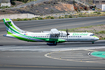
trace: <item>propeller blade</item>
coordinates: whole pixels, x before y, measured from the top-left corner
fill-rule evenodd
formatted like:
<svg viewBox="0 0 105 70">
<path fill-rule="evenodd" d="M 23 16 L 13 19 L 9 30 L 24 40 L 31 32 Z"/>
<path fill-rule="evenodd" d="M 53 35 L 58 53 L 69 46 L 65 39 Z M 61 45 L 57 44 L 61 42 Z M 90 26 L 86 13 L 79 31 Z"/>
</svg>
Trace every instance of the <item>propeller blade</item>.
<svg viewBox="0 0 105 70">
<path fill-rule="evenodd" d="M 67 37 L 69 35 L 68 30 L 69 29 L 66 29 Z"/>
</svg>

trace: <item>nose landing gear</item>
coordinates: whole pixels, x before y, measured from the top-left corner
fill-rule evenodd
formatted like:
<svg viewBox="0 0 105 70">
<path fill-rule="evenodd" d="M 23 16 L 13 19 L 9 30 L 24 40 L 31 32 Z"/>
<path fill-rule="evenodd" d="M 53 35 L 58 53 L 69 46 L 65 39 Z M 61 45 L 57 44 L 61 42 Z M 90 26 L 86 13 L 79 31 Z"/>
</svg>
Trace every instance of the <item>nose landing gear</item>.
<svg viewBox="0 0 105 70">
<path fill-rule="evenodd" d="M 94 44 L 94 41 L 92 41 L 92 44 Z"/>
</svg>

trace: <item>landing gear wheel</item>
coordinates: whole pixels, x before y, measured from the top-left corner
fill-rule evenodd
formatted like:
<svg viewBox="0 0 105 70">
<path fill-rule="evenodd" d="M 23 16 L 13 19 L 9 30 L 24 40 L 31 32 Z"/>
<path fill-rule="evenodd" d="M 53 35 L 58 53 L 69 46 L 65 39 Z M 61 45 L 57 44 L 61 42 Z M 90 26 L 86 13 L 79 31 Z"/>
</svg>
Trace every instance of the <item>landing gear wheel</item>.
<svg viewBox="0 0 105 70">
<path fill-rule="evenodd" d="M 94 44 L 94 41 L 91 43 Z"/>
</svg>

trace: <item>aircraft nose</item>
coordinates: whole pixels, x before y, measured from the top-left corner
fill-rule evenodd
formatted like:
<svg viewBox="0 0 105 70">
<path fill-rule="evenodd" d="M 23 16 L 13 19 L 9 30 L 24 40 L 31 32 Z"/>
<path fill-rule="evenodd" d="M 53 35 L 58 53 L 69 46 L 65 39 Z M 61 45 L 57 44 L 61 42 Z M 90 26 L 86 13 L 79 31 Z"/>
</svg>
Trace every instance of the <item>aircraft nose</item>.
<svg viewBox="0 0 105 70">
<path fill-rule="evenodd" d="M 95 37 L 95 40 L 99 40 L 99 38 L 97 37 Z"/>
</svg>

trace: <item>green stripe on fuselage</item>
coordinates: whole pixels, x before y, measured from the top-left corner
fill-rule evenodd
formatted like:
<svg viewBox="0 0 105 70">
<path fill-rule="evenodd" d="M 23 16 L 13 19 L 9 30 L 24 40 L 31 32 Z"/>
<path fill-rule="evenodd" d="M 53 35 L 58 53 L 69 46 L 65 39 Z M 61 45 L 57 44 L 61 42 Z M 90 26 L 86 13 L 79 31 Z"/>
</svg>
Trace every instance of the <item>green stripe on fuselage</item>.
<svg viewBox="0 0 105 70">
<path fill-rule="evenodd" d="M 10 31 L 9 34 L 10 35 L 20 40 L 33 42 L 37 42 L 36 41 L 28 39 L 29 38 L 24 38 L 11 33 Z"/>
<path fill-rule="evenodd" d="M 29 40 L 32 39 L 37 39 L 42 40 L 48 42 L 53 42 L 51 41 L 60 42 L 64 42 L 66 41 L 62 39 L 58 39 L 48 38 L 42 38 L 29 36 L 23 35 L 21 35 L 28 38 L 24 38 L 11 33 L 12 32 L 8 32 L 9 34 L 10 35 L 18 39 L 26 41 L 35 42 L 37 41 L 33 40 Z"/>
</svg>

